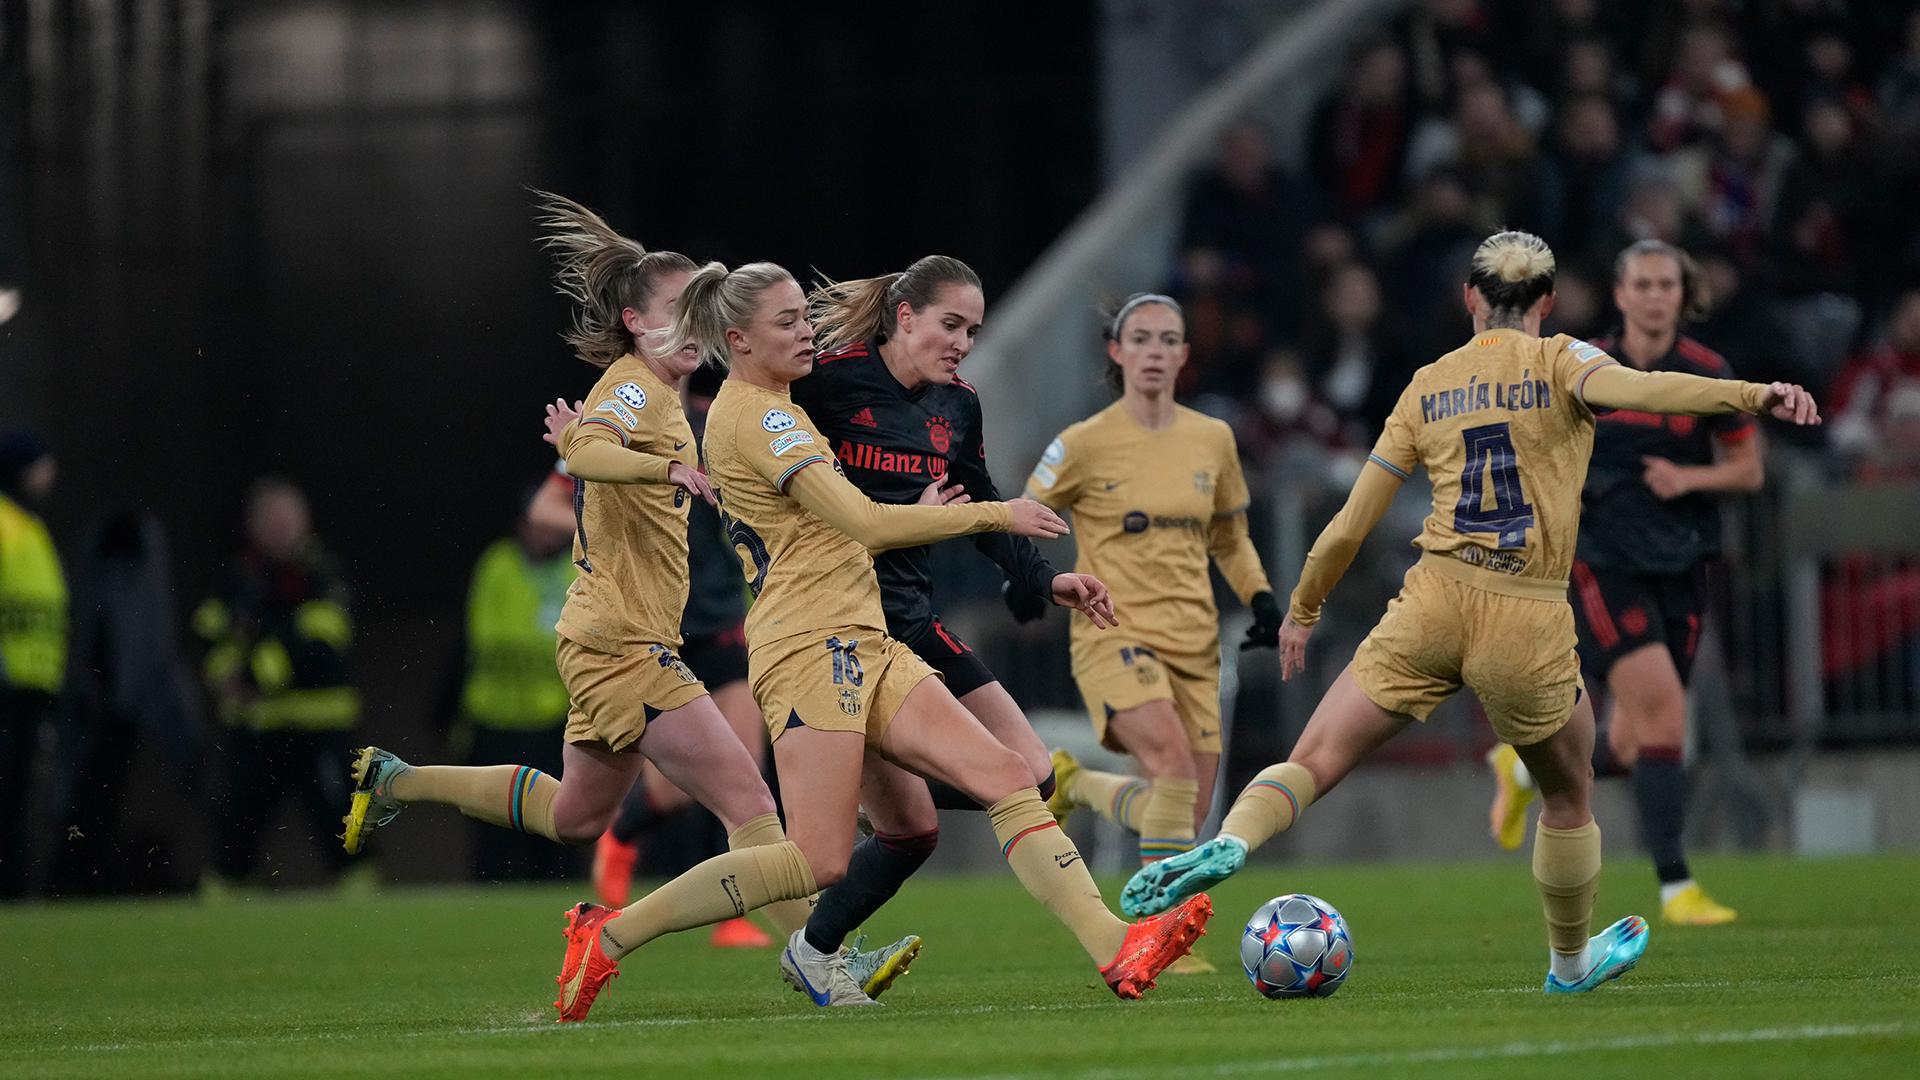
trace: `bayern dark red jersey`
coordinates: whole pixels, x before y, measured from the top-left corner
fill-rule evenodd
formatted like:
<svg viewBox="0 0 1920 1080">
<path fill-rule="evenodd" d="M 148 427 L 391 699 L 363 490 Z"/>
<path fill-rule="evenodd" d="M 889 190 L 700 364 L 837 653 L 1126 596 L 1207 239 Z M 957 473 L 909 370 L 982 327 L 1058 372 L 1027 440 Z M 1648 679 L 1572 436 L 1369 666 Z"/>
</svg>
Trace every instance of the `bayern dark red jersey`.
<svg viewBox="0 0 1920 1080">
<path fill-rule="evenodd" d="M 980 407 L 976 391 L 962 380 L 906 390 L 887 368 L 874 341 L 848 345 L 817 356 L 812 374 L 791 384 L 791 396 L 827 437 L 847 478 L 877 503 L 913 504 L 930 482 L 939 477 L 962 485 L 975 503 L 1001 499 L 986 467 Z M 931 546 L 921 545 L 877 554 L 874 559 L 890 636 L 912 642 L 932 624 Z M 1002 533 L 980 533 L 966 538 L 1016 580 L 1047 596 L 1056 571 L 1029 540 Z"/>
<path fill-rule="evenodd" d="M 1583 493 L 1577 557 L 1592 566 L 1637 573 L 1668 574 L 1686 572 L 1702 559 L 1719 553 L 1721 542 L 1720 512 L 1715 494 L 1694 493 L 1663 501 L 1644 483 L 1645 457 L 1660 457 L 1688 467 L 1714 463 L 1713 442 L 1735 443 L 1752 437 L 1758 429 L 1754 417 L 1741 413 L 1702 417 L 1656 414 L 1619 410 L 1598 414 L 1594 446 Z M 1681 335 L 1672 349 L 1649 368 L 1715 378 L 1734 378 L 1731 367 L 1719 354 Z M 1617 357 L 1614 340 L 1593 341 L 1594 345 Z"/>
</svg>

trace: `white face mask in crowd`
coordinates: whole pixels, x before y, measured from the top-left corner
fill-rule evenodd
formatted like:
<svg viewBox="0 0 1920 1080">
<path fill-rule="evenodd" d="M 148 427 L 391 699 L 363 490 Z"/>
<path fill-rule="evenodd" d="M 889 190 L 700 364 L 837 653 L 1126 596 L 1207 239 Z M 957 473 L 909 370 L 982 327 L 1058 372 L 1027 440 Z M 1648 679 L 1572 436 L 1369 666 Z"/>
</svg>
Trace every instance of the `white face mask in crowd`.
<svg viewBox="0 0 1920 1080">
<path fill-rule="evenodd" d="M 1262 383 L 1259 400 L 1262 408 L 1271 418 L 1282 423 L 1292 423 L 1298 420 L 1304 412 L 1309 402 L 1309 393 L 1303 379 L 1292 375 L 1268 379 Z"/>
</svg>

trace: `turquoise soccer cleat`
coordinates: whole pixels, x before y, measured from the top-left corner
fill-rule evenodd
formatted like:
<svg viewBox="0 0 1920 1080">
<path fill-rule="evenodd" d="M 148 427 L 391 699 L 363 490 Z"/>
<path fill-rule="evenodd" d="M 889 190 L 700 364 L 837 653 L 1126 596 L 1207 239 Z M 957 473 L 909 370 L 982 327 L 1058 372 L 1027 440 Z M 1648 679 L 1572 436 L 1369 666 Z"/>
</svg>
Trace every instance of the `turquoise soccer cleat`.
<svg viewBox="0 0 1920 1080">
<path fill-rule="evenodd" d="M 1590 939 L 1594 965 L 1583 978 L 1575 982 L 1564 982 L 1549 972 L 1543 988 L 1544 992 L 1551 994 L 1585 993 L 1594 989 L 1603 983 L 1617 978 L 1633 968 L 1644 953 L 1649 937 L 1647 924 L 1640 916 L 1629 916 L 1618 921 Z"/>
<path fill-rule="evenodd" d="M 1216 838 L 1185 852 L 1145 865 L 1129 881 L 1121 894 L 1121 909 L 1128 918 L 1141 918 L 1160 914 L 1187 898 L 1203 892 L 1237 872 L 1244 864 L 1247 852 L 1240 844 Z"/>
</svg>

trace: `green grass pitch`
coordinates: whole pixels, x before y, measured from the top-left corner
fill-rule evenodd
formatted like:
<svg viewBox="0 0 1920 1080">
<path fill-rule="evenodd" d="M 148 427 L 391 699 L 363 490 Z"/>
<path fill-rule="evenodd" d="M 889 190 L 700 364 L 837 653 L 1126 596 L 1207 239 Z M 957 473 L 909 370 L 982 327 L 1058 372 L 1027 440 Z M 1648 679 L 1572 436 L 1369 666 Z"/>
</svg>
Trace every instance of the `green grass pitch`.
<svg viewBox="0 0 1920 1080">
<path fill-rule="evenodd" d="M 698 931 L 655 942 L 628 960 L 586 1025 L 552 1025 L 562 908 L 584 890 L 507 888 L 402 891 L 362 901 L 299 895 L 204 906 L 185 901 L 78 904 L 0 909 L 0 1077 L 47 1077 L 705 1077 L 1083 1077 L 1346 1076 L 1891 1077 L 1920 1075 L 1920 856 L 1828 860 L 1701 859 L 1701 877 L 1743 916 L 1732 928 L 1654 929 L 1645 961 L 1626 978 L 1580 998 L 1544 997 L 1544 932 L 1525 861 L 1466 865 L 1327 867 L 1252 870 L 1216 889 L 1217 920 L 1199 950 L 1221 969 L 1212 976 L 1166 976 L 1144 1002 L 1116 1002 L 1066 933 L 1007 876 L 915 881 L 869 927 L 877 939 L 917 931 L 928 941 L 921 959 L 874 1010 L 818 1010 L 780 983 L 772 951 L 715 951 Z M 1357 960 L 1349 984 L 1328 1000 L 1267 1002 L 1253 993 L 1236 964 L 1236 935 L 1258 902 L 1286 891 L 1311 891 L 1340 907 L 1354 930 Z M 1658 917 L 1645 861 L 1618 860 L 1606 870 L 1595 926 L 1632 912 Z"/>
</svg>

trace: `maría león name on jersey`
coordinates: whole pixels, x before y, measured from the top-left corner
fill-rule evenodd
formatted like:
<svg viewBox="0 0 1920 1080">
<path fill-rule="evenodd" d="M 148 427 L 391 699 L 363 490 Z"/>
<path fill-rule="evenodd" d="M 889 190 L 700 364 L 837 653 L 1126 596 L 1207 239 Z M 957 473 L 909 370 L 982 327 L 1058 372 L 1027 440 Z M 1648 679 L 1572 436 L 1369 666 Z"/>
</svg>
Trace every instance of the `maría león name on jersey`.
<svg viewBox="0 0 1920 1080">
<path fill-rule="evenodd" d="M 1523 373 L 1523 381 L 1515 383 L 1483 383 L 1472 377 L 1468 385 L 1421 396 L 1422 421 L 1427 422 L 1488 409 L 1515 411 L 1551 408 L 1551 391 L 1547 381 L 1525 378 L 1531 373 L 1529 369 Z"/>
</svg>

